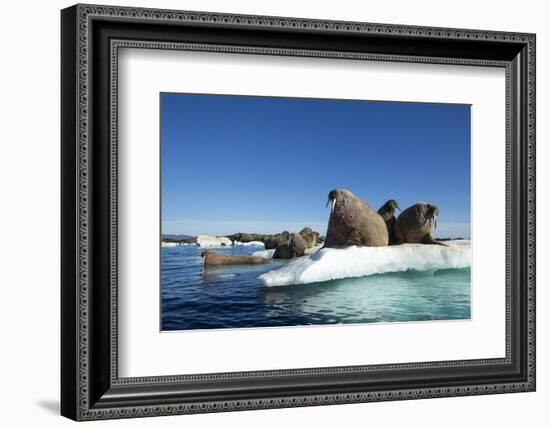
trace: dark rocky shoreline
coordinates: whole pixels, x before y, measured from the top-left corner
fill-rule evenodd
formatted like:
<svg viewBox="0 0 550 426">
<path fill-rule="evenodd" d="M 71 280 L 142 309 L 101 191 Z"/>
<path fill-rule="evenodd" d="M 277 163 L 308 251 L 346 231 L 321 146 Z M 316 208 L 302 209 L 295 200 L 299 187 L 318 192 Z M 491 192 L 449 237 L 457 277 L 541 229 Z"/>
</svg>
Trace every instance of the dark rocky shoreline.
<svg viewBox="0 0 550 426">
<path fill-rule="evenodd" d="M 245 233 L 238 233 L 226 235 L 222 235 L 222 237 L 226 237 L 235 242 L 246 243 L 257 241 L 264 243 L 266 249 L 276 248 L 284 242 L 288 241 L 292 233 L 287 231 L 283 231 L 275 234 Z M 181 244 L 185 243 L 190 244 L 197 244 L 197 238 L 196 236 L 168 234 L 167 235 L 163 235 L 161 241 L 167 243 L 176 243 Z M 317 232 L 308 227 L 306 227 L 297 234 L 301 235 L 306 241 L 308 247 L 324 241 L 324 237 Z"/>
</svg>

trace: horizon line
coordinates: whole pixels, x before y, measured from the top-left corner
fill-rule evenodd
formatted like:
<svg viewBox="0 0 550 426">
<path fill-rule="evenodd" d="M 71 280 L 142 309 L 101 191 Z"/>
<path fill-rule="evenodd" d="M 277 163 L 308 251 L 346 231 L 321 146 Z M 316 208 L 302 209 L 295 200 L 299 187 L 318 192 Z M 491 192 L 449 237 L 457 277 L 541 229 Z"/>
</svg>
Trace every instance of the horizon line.
<svg viewBox="0 0 550 426">
<path fill-rule="evenodd" d="M 283 222 L 278 223 L 267 221 L 211 221 L 206 227 L 203 220 L 199 227 L 199 222 L 194 220 L 182 220 L 178 221 L 170 221 L 173 225 L 172 229 L 176 228 L 179 230 L 175 231 L 161 229 L 160 235 L 185 235 L 195 237 L 200 235 L 217 236 L 225 236 L 239 233 L 252 234 L 260 234 L 267 235 L 280 233 L 284 231 L 293 232 L 298 232 L 307 226 L 325 236 L 328 223 L 313 222 L 309 221 Z M 471 223 L 457 222 L 440 222 L 434 233 L 436 238 L 471 238 Z M 180 229 L 184 227 L 188 229 L 201 229 L 201 232 L 192 231 L 188 232 Z M 187 225 L 181 222 L 189 222 Z"/>
</svg>

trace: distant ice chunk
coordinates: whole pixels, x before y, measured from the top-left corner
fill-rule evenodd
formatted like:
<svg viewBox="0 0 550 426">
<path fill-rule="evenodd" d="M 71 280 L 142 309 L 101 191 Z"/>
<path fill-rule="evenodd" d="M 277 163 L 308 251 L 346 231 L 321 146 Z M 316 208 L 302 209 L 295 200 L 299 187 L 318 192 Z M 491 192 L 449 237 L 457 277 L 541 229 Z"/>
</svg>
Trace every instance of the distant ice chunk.
<svg viewBox="0 0 550 426">
<path fill-rule="evenodd" d="M 168 242 L 162 241 L 161 244 L 162 247 L 174 247 L 178 245 L 178 243 L 174 242 Z"/>
<path fill-rule="evenodd" d="M 252 253 L 252 256 L 258 256 L 264 259 L 272 259 L 275 251 L 275 249 L 271 249 L 267 250 L 264 250 L 256 251 Z"/>
<path fill-rule="evenodd" d="M 261 246 L 265 247 L 264 243 L 260 241 L 253 241 L 247 242 L 233 241 L 233 244 L 237 246 Z"/>
<path fill-rule="evenodd" d="M 409 270 L 425 271 L 430 270 L 463 268 L 471 266 L 471 243 L 467 240 L 446 241 L 449 247 L 436 245 L 406 244 L 396 246 L 378 247 L 362 247 L 352 246 L 344 248 L 324 248 L 309 256 L 296 259 L 278 269 L 260 275 L 259 279 L 265 285 L 270 287 L 303 284 L 393 272 L 399 272 Z"/>
<path fill-rule="evenodd" d="M 232 242 L 229 238 L 225 237 L 218 237 L 203 235 L 199 235 L 197 238 L 197 243 L 201 248 L 210 247 L 231 246 Z"/>
</svg>

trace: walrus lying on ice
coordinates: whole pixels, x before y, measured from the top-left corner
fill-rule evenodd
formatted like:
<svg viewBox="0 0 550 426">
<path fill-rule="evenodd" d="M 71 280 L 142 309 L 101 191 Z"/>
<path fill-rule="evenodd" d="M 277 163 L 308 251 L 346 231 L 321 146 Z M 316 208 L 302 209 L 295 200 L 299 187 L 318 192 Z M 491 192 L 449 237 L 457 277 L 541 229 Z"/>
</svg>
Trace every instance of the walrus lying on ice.
<svg viewBox="0 0 550 426">
<path fill-rule="evenodd" d="M 379 208 L 378 213 L 383 219 L 385 221 L 389 236 L 389 244 L 391 245 L 395 244 L 394 228 L 396 220 L 395 214 L 396 210 L 401 210 L 396 200 L 390 199 L 384 205 Z"/>
<path fill-rule="evenodd" d="M 200 254 L 204 259 L 204 264 L 207 268 L 207 266 L 239 265 L 250 264 L 262 264 L 268 261 L 258 256 L 242 256 L 224 255 L 220 254 L 210 251 L 205 251 Z"/>
<path fill-rule="evenodd" d="M 447 245 L 435 240 L 432 234 L 432 227 L 436 228 L 439 211 L 436 205 L 425 203 L 418 203 L 409 207 L 402 212 L 397 219 L 394 226 L 394 235 L 396 244 L 409 243 L 432 244 L 447 246 Z"/>
<path fill-rule="evenodd" d="M 291 233 L 286 241 L 278 246 L 274 252 L 273 257 L 275 259 L 290 259 L 303 256 L 307 247 L 307 243 L 305 239 L 298 233 Z"/>
<path fill-rule="evenodd" d="M 331 203 L 331 211 L 325 240 L 324 247 L 338 247 L 355 245 L 362 246 L 387 246 L 389 242 L 389 234 L 385 223 L 383 219 L 378 213 L 371 209 L 367 203 L 349 191 L 344 189 L 333 189 L 328 196 L 327 206 Z"/>
<path fill-rule="evenodd" d="M 310 248 L 316 247 L 315 246 L 319 240 L 319 233 L 315 231 L 308 227 L 304 227 L 299 233 L 299 234 L 306 242 L 308 250 Z"/>
</svg>

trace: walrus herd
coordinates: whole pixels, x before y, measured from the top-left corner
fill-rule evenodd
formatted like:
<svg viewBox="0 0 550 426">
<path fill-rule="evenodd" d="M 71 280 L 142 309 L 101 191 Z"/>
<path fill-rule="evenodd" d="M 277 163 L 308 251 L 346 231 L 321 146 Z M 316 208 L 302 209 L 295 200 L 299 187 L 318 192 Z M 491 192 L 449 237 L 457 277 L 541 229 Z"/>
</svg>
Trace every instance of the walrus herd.
<svg viewBox="0 0 550 426">
<path fill-rule="evenodd" d="M 396 211 L 401 210 L 397 201 L 390 199 L 375 212 L 366 202 L 347 189 L 334 189 L 329 192 L 326 206 L 332 206 L 323 247 L 332 248 L 351 246 L 364 246 L 373 247 L 404 244 L 409 243 L 447 245 L 438 241 L 433 237 L 432 228 L 436 229 L 439 210 L 435 205 L 427 203 L 417 203 L 405 209 L 396 218 Z M 264 243 L 266 249 L 275 249 L 273 259 L 290 259 L 303 256 L 309 248 L 313 247 L 319 240 L 319 234 L 308 227 L 297 233 L 284 232 L 267 238 Z M 228 256 L 204 251 L 203 255 L 206 266 L 246 264 L 258 264 L 265 263 L 265 259 L 255 256 Z"/>
<path fill-rule="evenodd" d="M 342 189 L 334 189 L 328 193 L 327 206 L 331 204 L 331 210 L 324 247 L 367 246 L 383 246 L 410 243 L 446 245 L 434 239 L 431 227 L 436 228 L 439 211 L 435 205 L 426 203 L 417 203 L 402 211 L 398 217 L 395 216 L 396 210 L 400 210 L 398 203 L 394 200 L 389 200 L 376 212 L 364 201 L 348 190 Z"/>
</svg>

